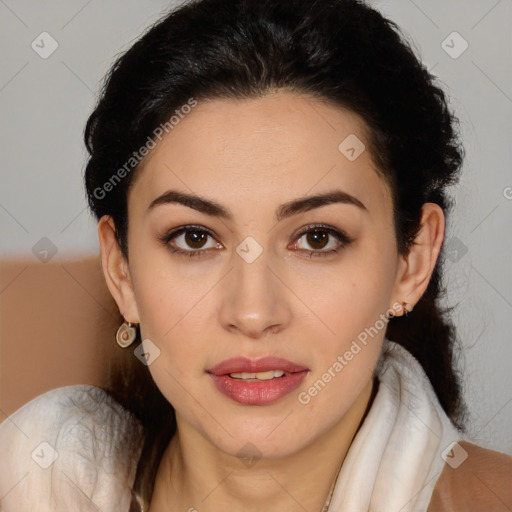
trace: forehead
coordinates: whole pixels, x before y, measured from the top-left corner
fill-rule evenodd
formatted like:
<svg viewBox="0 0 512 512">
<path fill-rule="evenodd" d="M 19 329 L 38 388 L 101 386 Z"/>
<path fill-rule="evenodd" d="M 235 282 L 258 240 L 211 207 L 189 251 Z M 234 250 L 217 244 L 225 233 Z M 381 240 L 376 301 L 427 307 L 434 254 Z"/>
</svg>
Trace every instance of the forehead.
<svg viewBox="0 0 512 512">
<path fill-rule="evenodd" d="M 169 131 L 142 162 L 130 192 L 129 203 L 135 203 L 141 208 L 167 189 L 176 189 L 217 199 L 221 202 L 231 201 L 263 207 L 267 204 L 286 201 L 295 196 L 325 192 L 336 188 L 372 203 L 380 202 L 380 210 L 391 208 L 388 186 L 376 169 L 369 150 L 368 130 L 362 119 L 355 114 L 309 96 L 280 91 L 259 98 L 243 99 L 216 99 L 200 102 Z"/>
</svg>

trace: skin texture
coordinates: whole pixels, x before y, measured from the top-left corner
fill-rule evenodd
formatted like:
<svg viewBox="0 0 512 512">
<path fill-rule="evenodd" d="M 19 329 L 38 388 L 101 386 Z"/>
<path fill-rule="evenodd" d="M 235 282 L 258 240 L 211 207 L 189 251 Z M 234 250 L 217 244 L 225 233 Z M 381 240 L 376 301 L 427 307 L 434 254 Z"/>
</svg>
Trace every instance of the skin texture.
<svg viewBox="0 0 512 512">
<path fill-rule="evenodd" d="M 310 97 L 281 91 L 257 99 L 201 101 L 157 146 L 143 162 L 128 197 L 129 224 L 128 233 L 129 263 L 123 256 L 115 240 L 113 222 L 108 216 L 101 219 L 98 226 L 105 277 L 125 320 L 140 324 L 142 339 L 150 338 L 161 354 L 149 367 L 155 382 L 176 410 L 178 430 L 164 455 L 156 481 L 150 512 L 174 510 L 320 511 L 331 484 L 370 403 L 374 370 L 386 331 L 382 329 L 308 404 L 299 403 L 298 392 L 306 391 L 345 353 L 360 333 L 375 324 L 383 313 L 405 302 L 410 311 L 426 289 L 445 235 L 443 209 L 429 202 L 423 206 L 422 228 L 407 257 L 398 255 L 389 186 L 376 170 L 368 149 L 352 162 L 338 150 L 339 143 L 353 133 L 369 148 L 364 122 L 356 115 Z M 260 406 L 238 404 L 217 391 L 206 371 L 227 358 L 242 356 L 254 359 L 271 355 L 281 357 L 310 369 L 300 388 L 272 404 Z M 276 220 L 275 211 L 285 202 L 340 189 L 358 199 L 366 208 L 336 202 Z M 174 202 L 147 209 L 151 202 L 170 188 L 217 202 L 232 213 L 232 219 L 215 217 Z M 215 236 L 206 238 L 200 258 L 170 252 L 171 244 L 193 252 L 182 235 L 165 244 L 160 240 L 170 229 L 190 224 L 207 227 Z M 340 247 L 335 235 L 323 241 L 299 234 L 300 229 L 319 222 L 346 233 L 352 242 Z M 262 253 L 249 264 L 236 251 L 237 246 L 249 235 L 262 247 Z M 257 459 L 252 465 L 241 459 L 239 454 Z M 338 247 L 338 251 L 322 256 L 317 253 Z"/>
</svg>

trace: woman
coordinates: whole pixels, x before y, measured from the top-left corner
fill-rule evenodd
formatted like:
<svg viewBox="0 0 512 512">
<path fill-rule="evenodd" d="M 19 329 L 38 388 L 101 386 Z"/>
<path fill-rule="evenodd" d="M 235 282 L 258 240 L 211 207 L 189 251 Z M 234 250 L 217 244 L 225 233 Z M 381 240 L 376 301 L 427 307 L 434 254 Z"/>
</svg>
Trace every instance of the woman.
<svg viewBox="0 0 512 512">
<path fill-rule="evenodd" d="M 447 314 L 436 305 L 441 287 L 441 252 L 449 203 L 444 189 L 457 181 L 463 153 L 444 94 L 404 41 L 395 25 L 370 7 L 353 0 L 310 1 L 204 0 L 184 5 L 151 28 L 112 68 L 97 106 L 87 124 L 85 139 L 90 154 L 85 177 L 90 207 L 97 218 L 104 277 L 124 319 L 115 338 L 126 353 L 105 391 L 87 385 L 60 388 L 35 399 L 2 424 L 2 510 L 203 511 L 223 510 L 352 511 L 499 510 L 512 504 L 506 481 L 512 466 L 511 457 L 478 447 L 463 437 L 465 410 L 453 361 L 455 334 Z M 46 469 L 27 467 L 28 456 L 45 461 Z"/>
</svg>

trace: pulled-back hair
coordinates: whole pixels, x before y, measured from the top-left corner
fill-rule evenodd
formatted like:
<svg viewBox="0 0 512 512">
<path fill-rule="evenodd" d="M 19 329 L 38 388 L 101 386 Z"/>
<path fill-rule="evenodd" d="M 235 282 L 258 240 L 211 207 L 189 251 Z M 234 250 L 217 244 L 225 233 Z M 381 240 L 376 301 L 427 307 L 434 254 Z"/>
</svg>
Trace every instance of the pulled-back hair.
<svg viewBox="0 0 512 512">
<path fill-rule="evenodd" d="M 367 125 L 370 152 L 378 170 L 390 186 L 393 198 L 395 231 L 399 253 L 406 256 L 419 230 L 422 205 L 428 201 L 440 205 L 446 214 L 451 206 L 444 189 L 457 181 L 464 153 L 458 139 L 457 120 L 449 110 L 445 94 L 416 56 L 396 25 L 362 2 L 353 0 L 197 0 L 185 4 L 156 23 L 125 53 L 117 59 L 105 81 L 100 100 L 86 125 L 85 140 L 90 155 L 85 174 L 89 205 L 97 219 L 104 215 L 112 215 L 120 248 L 128 259 L 127 227 L 128 223 L 127 192 L 137 172 L 137 164 L 122 174 L 122 179 L 112 182 L 112 178 L 147 141 L 157 127 L 169 122 L 169 118 L 192 98 L 198 101 L 214 98 L 253 98 L 281 89 L 313 96 L 358 114 Z M 418 359 L 429 378 L 444 410 L 454 424 L 462 430 L 466 413 L 454 359 L 457 344 L 454 327 L 437 302 L 443 290 L 441 275 L 442 258 L 439 258 L 427 289 L 410 316 L 390 319 L 385 336 L 402 345 Z M 151 498 L 156 472 L 164 450 L 175 431 L 174 411 L 155 385 L 148 370 L 132 356 L 114 367 L 107 390 L 138 417 L 147 430 L 133 491 L 147 504 Z"/>
</svg>

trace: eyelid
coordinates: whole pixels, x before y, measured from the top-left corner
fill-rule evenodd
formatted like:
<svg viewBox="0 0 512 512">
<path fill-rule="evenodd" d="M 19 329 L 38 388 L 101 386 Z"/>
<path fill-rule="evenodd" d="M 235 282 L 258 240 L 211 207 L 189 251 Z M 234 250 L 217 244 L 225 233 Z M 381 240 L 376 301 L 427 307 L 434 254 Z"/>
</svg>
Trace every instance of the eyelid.
<svg viewBox="0 0 512 512">
<path fill-rule="evenodd" d="M 330 236 L 335 238 L 338 242 L 335 248 L 324 250 L 324 248 L 320 249 L 309 249 L 297 248 L 296 251 L 300 253 L 309 255 L 309 258 L 318 257 L 331 257 L 338 253 L 339 250 L 347 248 L 354 240 L 353 238 L 348 236 L 343 230 L 324 224 L 311 224 L 300 229 L 298 233 L 293 235 L 292 239 L 295 240 L 294 246 L 298 245 L 300 240 L 303 236 L 316 230 L 325 232 Z"/>
<path fill-rule="evenodd" d="M 216 237 L 213 232 L 209 229 L 201 225 L 188 224 L 169 229 L 163 234 L 159 239 L 163 242 L 167 241 L 185 232 L 190 231 L 197 231 L 201 232 L 206 233 L 216 239 Z"/>
<path fill-rule="evenodd" d="M 158 238 L 162 243 L 167 244 L 172 240 L 177 238 L 183 234 L 190 232 L 197 232 L 206 234 L 215 240 L 219 245 L 220 243 L 214 233 L 210 230 L 202 226 L 196 225 L 185 225 L 175 228 L 171 229 L 162 236 Z M 203 249 L 196 249 L 196 251 L 192 250 L 189 252 L 198 252 Z"/>
<path fill-rule="evenodd" d="M 188 224 L 190 225 L 183 225 L 166 231 L 162 236 L 158 237 L 158 240 L 164 245 L 172 248 L 174 252 L 184 254 L 200 254 L 208 251 L 213 248 L 190 250 L 185 250 L 178 247 L 173 247 L 170 243 L 172 240 L 185 233 L 192 231 L 204 233 L 214 239 L 217 244 L 220 244 L 215 234 L 209 229 L 200 225 Z"/>
<path fill-rule="evenodd" d="M 349 236 L 342 230 L 333 226 L 328 225 L 320 223 L 310 224 L 301 228 L 300 230 L 292 235 L 291 240 L 294 240 L 302 237 L 303 235 L 315 230 L 323 230 L 339 239 L 344 245 L 351 243 L 354 239 Z"/>
</svg>

